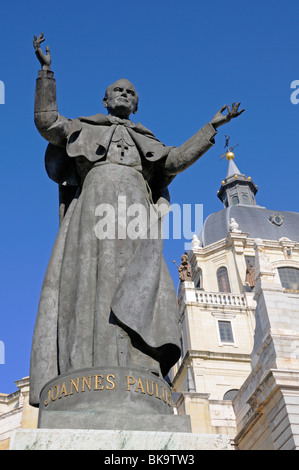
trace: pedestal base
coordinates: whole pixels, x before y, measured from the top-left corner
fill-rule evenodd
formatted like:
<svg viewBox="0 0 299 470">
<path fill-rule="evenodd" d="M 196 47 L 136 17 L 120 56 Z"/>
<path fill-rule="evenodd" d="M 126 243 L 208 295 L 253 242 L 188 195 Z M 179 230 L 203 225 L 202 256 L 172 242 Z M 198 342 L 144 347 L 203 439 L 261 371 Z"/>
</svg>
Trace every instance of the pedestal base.
<svg viewBox="0 0 299 470">
<path fill-rule="evenodd" d="M 122 429 L 128 431 L 150 431 L 167 432 L 170 430 L 173 432 L 191 433 L 191 424 L 189 415 L 144 414 L 134 413 L 128 414 L 127 410 L 115 410 L 109 409 L 101 409 L 96 412 L 76 411 L 54 411 L 42 413 L 39 419 L 39 428 L 52 429 L 108 430 Z"/>
<path fill-rule="evenodd" d="M 55 411 L 102 411 L 102 409 L 113 408 L 127 409 L 129 415 L 133 413 L 164 414 L 173 414 L 173 406 L 170 387 L 162 377 L 147 371 L 122 367 L 100 367 L 76 370 L 69 373 L 57 376 L 45 385 L 41 392 L 39 408 L 41 413 Z"/>
<path fill-rule="evenodd" d="M 41 393 L 38 428 L 48 429 L 113 430 L 117 429 L 134 431 L 191 432 L 190 416 L 174 415 L 171 390 L 166 381 L 152 373 L 141 370 L 118 367 L 103 368 L 81 369 L 55 378 L 45 385 Z"/>
<path fill-rule="evenodd" d="M 193 451 L 202 450 L 231 450 L 230 440 L 227 435 L 212 435 L 172 432 L 121 431 L 115 430 L 104 430 L 42 429 L 18 429 L 12 435 L 10 445 L 10 450 L 102 450 L 115 451 L 119 450 L 123 451 L 130 450 L 176 450 L 180 451 L 187 450 Z"/>
</svg>

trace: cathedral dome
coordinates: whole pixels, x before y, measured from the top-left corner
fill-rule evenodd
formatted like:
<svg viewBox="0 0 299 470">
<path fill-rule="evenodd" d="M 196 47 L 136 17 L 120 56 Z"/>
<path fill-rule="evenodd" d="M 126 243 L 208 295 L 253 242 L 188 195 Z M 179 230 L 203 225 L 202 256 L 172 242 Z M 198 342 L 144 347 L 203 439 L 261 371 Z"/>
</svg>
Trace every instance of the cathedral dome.
<svg viewBox="0 0 299 470">
<path fill-rule="evenodd" d="M 251 238 L 261 238 L 267 240 L 278 240 L 283 237 L 295 241 L 299 242 L 299 213 L 284 211 L 271 210 L 257 205 L 255 196 L 258 189 L 251 179 L 240 172 L 234 161 L 235 156 L 232 152 L 228 152 L 229 158 L 226 158 L 229 162 L 226 178 L 221 182 L 221 186 L 218 192 L 218 197 L 223 203 L 224 209 L 210 215 L 206 219 L 201 233 L 199 237 L 203 247 L 225 238 L 230 230 L 230 224 L 233 218 L 238 225 L 238 231 L 247 234 Z"/>
<path fill-rule="evenodd" d="M 267 240 L 278 240 L 283 237 L 299 242 L 299 213 L 284 211 L 279 211 L 267 209 L 256 205 L 255 206 L 238 204 L 240 205 L 230 206 L 208 216 L 205 222 L 199 238 L 203 247 L 225 238 L 230 230 L 229 227 L 231 219 L 234 218 L 239 225 L 238 230 L 244 233 L 247 233 L 250 238 L 261 238 Z"/>
</svg>

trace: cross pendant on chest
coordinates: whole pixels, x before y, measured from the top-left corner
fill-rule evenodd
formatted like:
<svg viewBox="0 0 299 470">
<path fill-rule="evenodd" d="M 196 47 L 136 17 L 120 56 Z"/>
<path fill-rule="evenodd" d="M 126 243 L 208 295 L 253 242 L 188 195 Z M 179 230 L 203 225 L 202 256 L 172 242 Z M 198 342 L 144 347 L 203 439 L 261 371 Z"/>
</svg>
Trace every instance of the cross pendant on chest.
<svg viewBox="0 0 299 470">
<path fill-rule="evenodd" d="M 121 158 L 124 157 L 125 153 L 125 150 L 128 150 L 128 146 L 126 145 L 125 144 L 124 140 L 122 139 L 118 145 L 117 143 L 117 147 L 120 148 L 121 152 Z"/>
</svg>

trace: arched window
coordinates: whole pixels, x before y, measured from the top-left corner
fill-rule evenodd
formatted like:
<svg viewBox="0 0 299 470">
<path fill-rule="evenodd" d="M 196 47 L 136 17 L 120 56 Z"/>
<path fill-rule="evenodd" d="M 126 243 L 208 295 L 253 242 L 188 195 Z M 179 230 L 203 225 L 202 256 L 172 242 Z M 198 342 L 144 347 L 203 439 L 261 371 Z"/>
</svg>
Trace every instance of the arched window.
<svg viewBox="0 0 299 470">
<path fill-rule="evenodd" d="M 224 394 L 223 399 L 224 400 L 233 400 L 236 395 L 237 395 L 238 391 L 238 389 L 232 389 L 228 391 Z"/>
<path fill-rule="evenodd" d="M 242 203 L 245 205 L 249 205 L 249 198 L 247 194 L 243 193 L 242 194 Z"/>
<path fill-rule="evenodd" d="M 239 204 L 239 197 L 237 195 L 233 195 L 235 196 L 232 196 L 231 201 L 232 199 L 232 204 L 235 205 Z"/>
<path fill-rule="evenodd" d="M 230 286 L 227 269 L 226 267 L 220 267 L 217 271 L 217 276 L 218 286 L 219 292 L 230 293 L 231 291 Z"/>
<path fill-rule="evenodd" d="M 278 270 L 282 286 L 288 289 L 297 290 L 299 290 L 299 270 L 298 268 L 288 267 L 279 267 Z"/>
<path fill-rule="evenodd" d="M 203 285 L 202 280 L 202 271 L 200 268 L 199 271 L 196 276 L 195 279 L 195 287 L 198 289 L 202 289 Z"/>
</svg>

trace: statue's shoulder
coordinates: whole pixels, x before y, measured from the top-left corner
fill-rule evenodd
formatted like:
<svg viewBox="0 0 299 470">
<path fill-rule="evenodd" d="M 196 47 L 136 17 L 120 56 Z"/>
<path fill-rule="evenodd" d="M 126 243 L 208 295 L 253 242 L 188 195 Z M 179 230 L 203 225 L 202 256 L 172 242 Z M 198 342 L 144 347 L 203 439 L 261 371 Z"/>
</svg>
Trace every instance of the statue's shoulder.
<svg viewBox="0 0 299 470">
<path fill-rule="evenodd" d="M 158 141 L 158 140 L 154 134 L 148 129 L 140 123 L 139 122 L 132 128 L 136 131 L 142 134 L 154 139 Z"/>
</svg>

